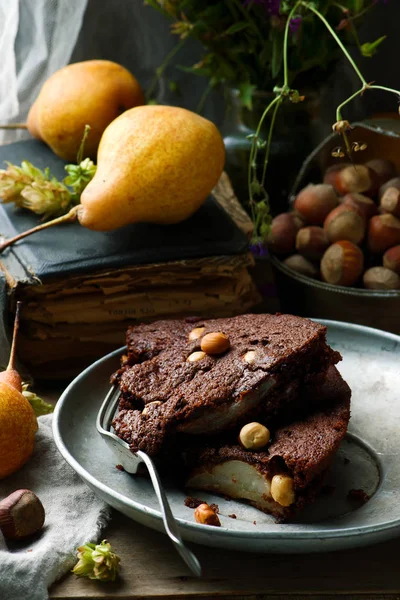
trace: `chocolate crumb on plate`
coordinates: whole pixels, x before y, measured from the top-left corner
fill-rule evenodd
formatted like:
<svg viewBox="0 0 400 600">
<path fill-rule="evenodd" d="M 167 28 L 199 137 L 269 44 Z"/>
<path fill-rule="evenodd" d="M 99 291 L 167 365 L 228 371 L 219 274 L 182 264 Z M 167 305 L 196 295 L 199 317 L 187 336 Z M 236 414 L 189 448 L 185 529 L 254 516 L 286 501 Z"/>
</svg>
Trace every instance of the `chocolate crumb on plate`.
<svg viewBox="0 0 400 600">
<path fill-rule="evenodd" d="M 370 497 L 364 490 L 360 489 L 352 489 L 348 492 L 347 497 L 349 501 L 360 506 L 364 505 L 370 498 Z"/>
<path fill-rule="evenodd" d="M 195 509 L 196 508 L 202 504 L 204 504 L 204 501 L 200 499 L 189 496 L 187 497 L 186 497 L 184 501 L 184 505 L 189 508 Z"/>
</svg>

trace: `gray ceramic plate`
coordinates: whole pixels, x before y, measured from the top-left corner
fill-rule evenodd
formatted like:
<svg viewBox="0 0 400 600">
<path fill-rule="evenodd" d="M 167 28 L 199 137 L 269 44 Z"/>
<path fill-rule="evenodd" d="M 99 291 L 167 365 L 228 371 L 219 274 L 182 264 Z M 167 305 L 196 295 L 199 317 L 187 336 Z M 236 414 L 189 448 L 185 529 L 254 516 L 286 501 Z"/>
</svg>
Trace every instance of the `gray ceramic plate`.
<svg viewBox="0 0 400 600">
<path fill-rule="evenodd" d="M 328 342 L 344 356 L 338 368 L 353 390 L 352 413 L 349 432 L 340 449 L 326 483 L 332 487 L 331 493 L 323 495 L 295 524 L 276 524 L 272 518 L 249 506 L 201 492 L 196 495 L 219 505 L 222 528 L 216 528 L 194 523 L 193 510 L 184 506 L 185 492 L 164 481 L 171 508 L 178 522 L 182 537 L 186 540 L 217 547 L 259 552 L 302 552 L 325 551 L 360 546 L 381 541 L 400 535 L 400 441 L 399 437 L 400 415 L 400 336 L 356 325 L 315 319 L 328 326 Z M 116 459 L 96 430 L 95 423 L 98 410 L 109 388 L 109 376 L 118 366 L 122 348 L 93 364 L 74 380 L 65 391 L 58 402 L 54 417 L 54 433 L 56 444 L 64 457 L 95 493 L 115 508 L 135 520 L 154 529 L 163 530 L 160 511 L 149 480 L 122 472 L 116 468 Z M 357 508 L 348 500 L 348 492 L 353 489 L 360 489 L 370 496 L 369 501 Z M 228 517 L 233 513 L 237 515 L 236 519 Z"/>
</svg>

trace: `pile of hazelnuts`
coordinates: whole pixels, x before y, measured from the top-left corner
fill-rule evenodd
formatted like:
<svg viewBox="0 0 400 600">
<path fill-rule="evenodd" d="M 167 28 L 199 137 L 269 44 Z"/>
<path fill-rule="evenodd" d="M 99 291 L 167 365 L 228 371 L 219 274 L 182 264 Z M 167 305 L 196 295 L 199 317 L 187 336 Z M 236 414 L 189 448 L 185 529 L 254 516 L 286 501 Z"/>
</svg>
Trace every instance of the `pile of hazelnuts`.
<svg viewBox="0 0 400 600">
<path fill-rule="evenodd" d="M 391 161 L 383 159 L 374 159 L 363 164 L 340 163 L 329 167 L 323 175 L 323 183 L 310 184 L 300 191 L 295 199 L 292 211 L 277 215 L 272 222 L 269 249 L 281 259 L 291 269 L 306 276 L 339 286 L 363 287 L 374 290 L 391 290 L 400 289 L 400 175 Z"/>
</svg>

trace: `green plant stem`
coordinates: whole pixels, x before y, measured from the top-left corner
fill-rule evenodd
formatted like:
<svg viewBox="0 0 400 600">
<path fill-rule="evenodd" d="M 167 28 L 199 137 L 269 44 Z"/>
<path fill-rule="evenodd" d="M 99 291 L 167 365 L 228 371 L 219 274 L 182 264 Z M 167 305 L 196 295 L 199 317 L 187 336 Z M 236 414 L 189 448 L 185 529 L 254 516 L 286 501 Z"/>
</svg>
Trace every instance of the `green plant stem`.
<svg viewBox="0 0 400 600">
<path fill-rule="evenodd" d="M 250 204 L 253 222 L 255 222 L 254 200 L 251 186 L 252 182 L 252 176 L 254 172 L 254 179 L 257 180 L 257 173 L 256 175 L 257 166 L 256 162 L 257 156 L 257 144 L 262 125 L 266 117 L 269 112 L 281 99 L 281 95 L 277 95 L 270 103 L 264 111 L 257 126 L 256 132 L 252 142 L 248 166 L 248 185 Z M 270 133 L 269 137 L 273 135 L 270 127 Z"/>
<path fill-rule="evenodd" d="M 289 80 L 288 57 L 288 39 L 290 27 L 290 23 L 293 17 L 296 13 L 302 2 L 298 1 L 294 6 L 290 12 L 287 19 L 285 27 L 284 37 L 283 52 L 284 76 L 284 89 L 289 88 Z"/>
<path fill-rule="evenodd" d="M 18 241 L 35 233 L 59 224 L 75 221 L 78 217 L 78 211 L 81 205 L 75 206 L 66 214 L 21 233 L 13 237 L 6 240 L 2 243 L 0 243 L 0 253 L 5 249 Z"/>
<path fill-rule="evenodd" d="M 363 85 L 363 86 L 367 86 L 367 83 L 364 78 L 357 66 L 355 62 L 339 38 L 334 30 L 324 16 L 308 2 L 306 2 L 303 0 L 299 0 L 298 4 L 302 5 L 307 9 L 314 13 L 324 24 L 333 38 L 335 40 L 350 63 Z M 290 14 L 292 14 L 292 10 Z"/>
<path fill-rule="evenodd" d="M 81 142 L 78 150 L 77 157 L 77 163 L 79 166 L 83 159 L 84 146 L 88 135 L 91 128 L 89 124 L 85 124 L 84 130 Z"/>
<path fill-rule="evenodd" d="M 384 91 L 395 94 L 395 95 L 400 96 L 400 91 L 385 87 L 386 86 L 374 85 L 369 85 L 367 84 L 358 90 L 339 105 L 336 110 L 336 120 L 338 121 L 342 120 L 342 116 L 341 112 L 343 107 L 345 106 L 358 96 L 362 94 L 367 90 L 371 90 L 376 89 Z"/>
<path fill-rule="evenodd" d="M 377 85 L 369 85 L 368 84 L 367 89 L 376 89 L 384 91 L 395 94 L 398 96 L 400 96 L 400 91 L 398 90 L 397 90 L 383 86 Z"/>
<path fill-rule="evenodd" d="M 280 106 L 283 100 L 282 96 L 278 96 L 278 100 L 275 105 L 272 115 L 271 120 L 268 137 L 265 157 L 261 181 L 261 185 L 264 187 L 266 172 L 269 160 L 269 156 L 272 139 L 273 130 L 275 125 L 276 116 Z"/>
<path fill-rule="evenodd" d="M 180 42 L 176 44 L 166 56 L 164 60 L 161 64 L 156 70 L 156 74 L 146 93 L 147 100 L 149 101 L 160 78 L 168 66 L 173 57 L 175 56 L 184 45 L 186 38 L 180 40 Z"/>
</svg>

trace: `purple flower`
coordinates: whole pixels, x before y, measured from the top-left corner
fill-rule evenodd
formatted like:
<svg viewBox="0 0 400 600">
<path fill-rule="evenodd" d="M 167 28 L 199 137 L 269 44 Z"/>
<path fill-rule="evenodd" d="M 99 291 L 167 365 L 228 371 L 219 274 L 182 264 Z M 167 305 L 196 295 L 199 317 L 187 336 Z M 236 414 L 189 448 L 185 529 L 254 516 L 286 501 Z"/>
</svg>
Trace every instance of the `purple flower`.
<svg viewBox="0 0 400 600">
<path fill-rule="evenodd" d="M 268 253 L 267 248 L 264 241 L 259 240 L 255 240 L 250 244 L 249 248 L 252 253 L 255 257 L 262 257 L 267 256 Z"/>
<path fill-rule="evenodd" d="M 302 21 L 302 17 L 300 16 L 296 16 L 291 19 L 289 26 L 291 33 L 294 34 L 297 32 L 300 26 Z"/>
<path fill-rule="evenodd" d="M 280 8 L 281 0 L 245 0 L 244 4 L 245 6 L 249 4 L 259 5 L 264 7 L 266 11 L 269 15 L 278 16 L 279 16 L 280 12 Z"/>
</svg>

